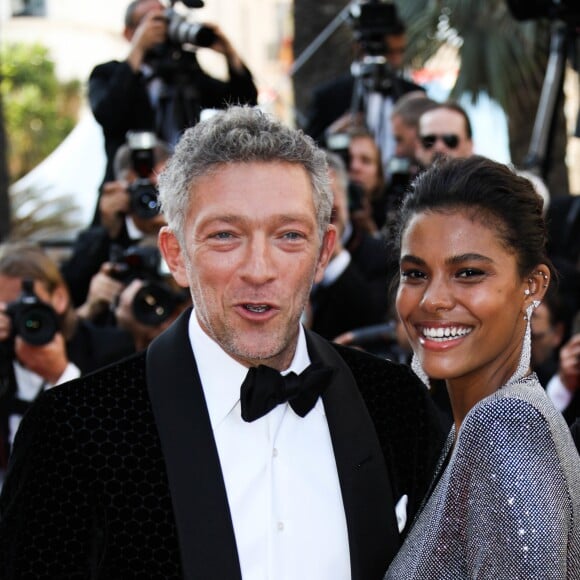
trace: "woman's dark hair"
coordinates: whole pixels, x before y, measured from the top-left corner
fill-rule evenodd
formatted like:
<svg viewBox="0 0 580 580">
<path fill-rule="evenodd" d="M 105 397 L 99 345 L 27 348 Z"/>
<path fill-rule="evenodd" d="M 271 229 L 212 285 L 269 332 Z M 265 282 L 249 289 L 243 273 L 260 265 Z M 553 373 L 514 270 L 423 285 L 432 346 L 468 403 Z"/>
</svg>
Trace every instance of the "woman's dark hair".
<svg viewBox="0 0 580 580">
<path fill-rule="evenodd" d="M 542 212 L 543 200 L 529 180 L 518 175 L 507 166 L 481 156 L 472 156 L 466 159 L 446 159 L 438 161 L 415 179 L 400 208 L 397 230 L 394 241 L 395 257 L 400 257 L 402 235 L 413 215 L 424 212 L 444 213 L 458 210 L 465 211 L 474 220 L 496 229 L 498 236 L 506 248 L 516 255 L 519 274 L 523 277 L 528 276 L 535 266 L 542 263 L 547 265 L 555 275 L 554 269 L 546 251 L 547 230 Z"/>
</svg>

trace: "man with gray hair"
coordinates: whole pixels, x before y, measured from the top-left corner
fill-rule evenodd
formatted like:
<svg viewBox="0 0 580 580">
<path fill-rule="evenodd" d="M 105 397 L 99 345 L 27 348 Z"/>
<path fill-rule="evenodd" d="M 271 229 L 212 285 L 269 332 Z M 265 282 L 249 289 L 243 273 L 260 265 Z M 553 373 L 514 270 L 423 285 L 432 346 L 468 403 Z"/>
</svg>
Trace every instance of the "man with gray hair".
<svg viewBox="0 0 580 580">
<path fill-rule="evenodd" d="M 334 345 L 303 328 L 300 321 L 313 282 L 320 280 L 335 242 L 335 228 L 329 224 L 332 204 L 325 156 L 307 136 L 286 127 L 254 108 L 233 107 L 187 130 L 159 181 L 161 204 L 169 224 L 160 231 L 159 246 L 178 284 L 189 287 L 194 305 L 141 354 L 43 395 L 23 422 L 14 460 L 0 502 L 0 577 L 5 578 L 267 578 L 366 579 L 381 578 L 425 492 L 442 439 L 427 393 L 408 369 L 355 350 Z"/>
</svg>

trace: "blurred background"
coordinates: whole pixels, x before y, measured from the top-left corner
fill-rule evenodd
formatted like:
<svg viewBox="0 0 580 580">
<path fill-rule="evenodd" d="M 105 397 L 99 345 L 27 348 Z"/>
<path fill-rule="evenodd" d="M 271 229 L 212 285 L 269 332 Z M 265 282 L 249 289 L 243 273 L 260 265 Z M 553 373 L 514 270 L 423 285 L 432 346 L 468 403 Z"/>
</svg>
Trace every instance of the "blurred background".
<svg viewBox="0 0 580 580">
<path fill-rule="evenodd" d="M 124 60 L 128 44 L 121 34 L 126 3 L 118 0 L 0 0 L 0 239 L 70 239 L 89 223 L 93 214 L 105 166 L 102 133 L 87 104 L 86 85 L 90 72 L 97 64 L 113 59 Z M 504 0 L 477 1 L 473 0 L 402 0 L 396 4 L 407 26 L 406 77 L 425 88 L 429 96 L 440 102 L 450 96 L 460 101 L 472 119 L 476 152 L 521 167 L 526 164 L 542 90 L 549 83 L 556 99 L 550 121 L 549 149 L 538 170 L 553 196 L 580 193 L 580 147 L 577 132 L 579 101 L 578 58 L 578 1 L 537 0 L 509 4 Z M 348 12 L 356 2 L 333 0 L 206 0 L 204 8 L 189 9 L 177 2 L 175 7 L 191 22 L 215 22 L 223 29 L 253 74 L 260 106 L 292 125 L 302 126 L 313 88 L 349 69 L 353 60 L 352 45 L 353 31 Z M 220 79 L 226 75 L 223 59 L 210 50 L 201 48 L 196 52 L 204 69 Z M 548 66 L 558 56 L 562 70 L 561 77 Z M 557 38 L 563 39 L 564 48 L 553 46 Z M 513 6 L 521 12 L 514 18 Z"/>
</svg>

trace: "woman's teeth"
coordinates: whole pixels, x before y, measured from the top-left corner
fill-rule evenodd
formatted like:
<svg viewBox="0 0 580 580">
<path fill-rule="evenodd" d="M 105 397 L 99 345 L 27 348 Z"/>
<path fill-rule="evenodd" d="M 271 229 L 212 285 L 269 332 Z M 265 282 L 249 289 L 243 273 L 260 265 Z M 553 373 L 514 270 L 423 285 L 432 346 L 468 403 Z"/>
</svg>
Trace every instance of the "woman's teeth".
<svg viewBox="0 0 580 580">
<path fill-rule="evenodd" d="M 423 328 L 421 331 L 422 335 L 426 338 L 437 341 L 442 342 L 464 336 L 468 334 L 472 331 L 472 328 L 462 327 L 439 327 L 435 328 Z"/>
</svg>

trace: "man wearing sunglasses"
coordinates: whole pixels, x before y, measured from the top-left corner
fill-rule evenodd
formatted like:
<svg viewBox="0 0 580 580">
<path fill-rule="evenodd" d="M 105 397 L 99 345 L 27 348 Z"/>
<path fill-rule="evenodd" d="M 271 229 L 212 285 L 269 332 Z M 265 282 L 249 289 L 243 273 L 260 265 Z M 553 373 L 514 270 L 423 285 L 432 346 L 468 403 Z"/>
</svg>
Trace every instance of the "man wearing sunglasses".
<svg viewBox="0 0 580 580">
<path fill-rule="evenodd" d="M 465 158 L 473 155 L 473 147 L 471 123 L 467 114 L 461 106 L 453 102 L 447 102 L 438 105 L 422 114 L 419 120 L 419 140 L 416 150 L 416 158 L 423 167 L 429 167 L 436 159 L 444 156 L 454 158 Z"/>
</svg>

